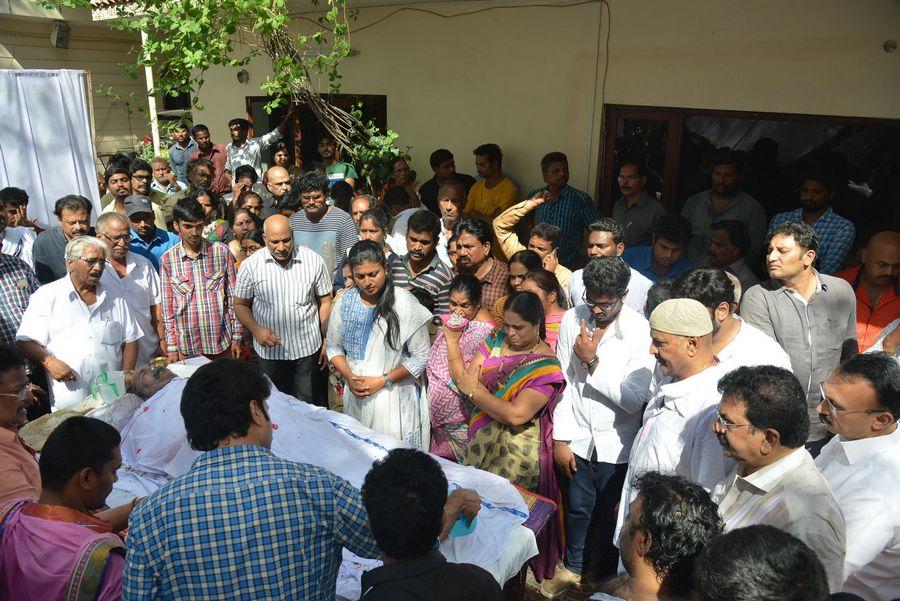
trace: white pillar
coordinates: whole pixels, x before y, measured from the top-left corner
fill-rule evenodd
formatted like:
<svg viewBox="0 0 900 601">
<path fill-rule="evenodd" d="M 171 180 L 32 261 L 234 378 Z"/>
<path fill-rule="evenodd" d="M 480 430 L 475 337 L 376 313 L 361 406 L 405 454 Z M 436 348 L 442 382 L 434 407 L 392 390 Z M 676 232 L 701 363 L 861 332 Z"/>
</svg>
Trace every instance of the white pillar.
<svg viewBox="0 0 900 601">
<path fill-rule="evenodd" d="M 145 74 L 147 90 L 148 110 L 150 117 L 151 132 L 154 154 L 158 156 L 160 153 L 160 139 L 155 96 L 152 94 L 154 84 L 153 73 L 151 66 L 145 66 Z M 141 34 L 142 45 L 146 43 L 147 37 L 146 33 L 142 29 Z"/>
</svg>

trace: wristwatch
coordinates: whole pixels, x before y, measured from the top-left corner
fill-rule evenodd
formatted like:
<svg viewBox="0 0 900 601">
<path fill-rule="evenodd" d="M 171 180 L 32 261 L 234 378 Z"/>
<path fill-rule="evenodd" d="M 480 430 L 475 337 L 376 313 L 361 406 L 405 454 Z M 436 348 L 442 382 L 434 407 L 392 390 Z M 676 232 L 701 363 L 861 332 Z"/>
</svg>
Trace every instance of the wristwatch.
<svg viewBox="0 0 900 601">
<path fill-rule="evenodd" d="M 581 365 L 585 370 L 589 372 L 596 366 L 599 361 L 598 357 L 594 356 L 594 357 L 587 361 L 581 361 Z"/>
<path fill-rule="evenodd" d="M 384 378 L 385 382 L 384 388 L 387 389 L 391 389 L 394 383 L 390 378 L 389 378 L 387 373 L 384 373 L 382 377 Z"/>
</svg>

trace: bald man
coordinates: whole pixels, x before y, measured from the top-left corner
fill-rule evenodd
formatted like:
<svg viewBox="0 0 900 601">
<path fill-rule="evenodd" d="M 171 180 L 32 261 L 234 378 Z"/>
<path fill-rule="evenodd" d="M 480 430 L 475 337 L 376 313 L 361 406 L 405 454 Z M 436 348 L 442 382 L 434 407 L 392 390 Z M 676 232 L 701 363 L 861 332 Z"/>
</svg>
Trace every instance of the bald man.
<svg viewBox="0 0 900 601">
<path fill-rule="evenodd" d="M 861 256 L 862 264 L 835 274 L 850 283 L 856 295 L 857 334 L 860 352 L 864 352 L 874 344 L 886 326 L 900 316 L 900 296 L 898 296 L 898 275 L 900 275 L 900 233 L 893 231 L 883 231 L 871 237 Z"/>
<path fill-rule="evenodd" d="M 277 166 L 273 166 L 266 171 L 265 178 L 265 186 L 269 193 L 266 198 L 263 198 L 263 210 L 262 217 L 266 218 L 279 212 L 281 206 L 291 193 L 291 178 L 289 172 L 283 167 Z"/>
<path fill-rule="evenodd" d="M 281 215 L 274 215 L 265 220 L 262 231 L 266 246 L 243 261 L 238 274 L 234 298 L 236 316 L 252 335 L 259 364 L 279 390 L 310 403 L 327 407 L 327 377 L 323 349 L 323 338 L 332 304 L 330 278 L 323 259 L 313 251 L 294 244 L 289 219 Z"/>
</svg>

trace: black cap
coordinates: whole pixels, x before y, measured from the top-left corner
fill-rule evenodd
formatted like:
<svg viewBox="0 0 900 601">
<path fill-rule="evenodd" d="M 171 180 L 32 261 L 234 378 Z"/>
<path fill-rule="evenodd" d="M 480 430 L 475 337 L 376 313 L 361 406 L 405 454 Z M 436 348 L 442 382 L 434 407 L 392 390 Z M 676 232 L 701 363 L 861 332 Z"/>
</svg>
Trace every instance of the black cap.
<svg viewBox="0 0 900 601">
<path fill-rule="evenodd" d="M 126 214 L 130 217 L 135 214 L 142 213 L 153 213 L 153 208 L 151 200 L 146 196 L 133 194 L 128 196 L 124 201 L 124 206 Z"/>
</svg>

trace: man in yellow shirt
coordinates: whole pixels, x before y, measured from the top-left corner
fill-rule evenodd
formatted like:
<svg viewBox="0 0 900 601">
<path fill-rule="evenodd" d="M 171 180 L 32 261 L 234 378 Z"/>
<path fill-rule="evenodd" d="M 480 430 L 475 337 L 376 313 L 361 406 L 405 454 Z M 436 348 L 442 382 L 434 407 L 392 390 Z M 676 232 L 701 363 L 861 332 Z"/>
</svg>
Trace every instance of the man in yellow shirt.
<svg viewBox="0 0 900 601">
<path fill-rule="evenodd" d="M 474 218 L 491 223 L 496 216 L 519 200 L 519 193 L 516 187 L 502 172 L 502 153 L 499 145 L 488 143 L 477 147 L 474 151 L 476 168 L 479 176 L 483 178 L 475 183 L 468 192 L 467 203 L 463 212 L 468 218 Z"/>
</svg>

